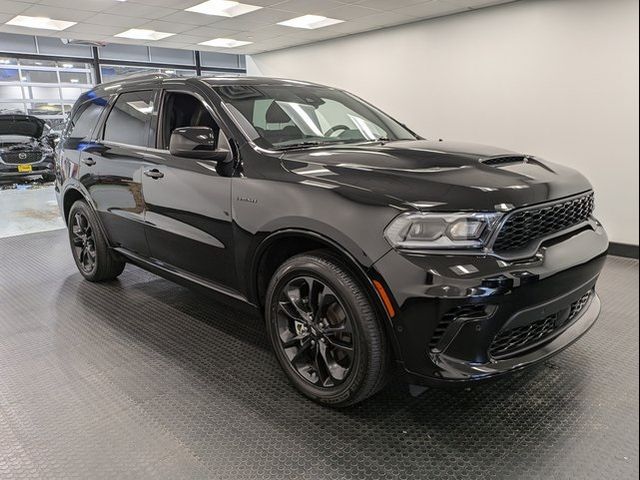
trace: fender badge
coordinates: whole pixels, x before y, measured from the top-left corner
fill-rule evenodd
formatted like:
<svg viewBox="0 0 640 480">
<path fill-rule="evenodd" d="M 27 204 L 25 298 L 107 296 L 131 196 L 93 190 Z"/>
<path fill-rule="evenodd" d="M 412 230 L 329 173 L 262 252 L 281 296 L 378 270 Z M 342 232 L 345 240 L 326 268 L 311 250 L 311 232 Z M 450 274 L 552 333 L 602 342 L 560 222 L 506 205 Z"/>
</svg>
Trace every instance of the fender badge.
<svg viewBox="0 0 640 480">
<path fill-rule="evenodd" d="M 253 198 L 239 196 L 238 198 L 237 196 L 237 201 L 245 202 L 255 204 L 259 203 L 258 202 L 258 200 Z"/>
</svg>

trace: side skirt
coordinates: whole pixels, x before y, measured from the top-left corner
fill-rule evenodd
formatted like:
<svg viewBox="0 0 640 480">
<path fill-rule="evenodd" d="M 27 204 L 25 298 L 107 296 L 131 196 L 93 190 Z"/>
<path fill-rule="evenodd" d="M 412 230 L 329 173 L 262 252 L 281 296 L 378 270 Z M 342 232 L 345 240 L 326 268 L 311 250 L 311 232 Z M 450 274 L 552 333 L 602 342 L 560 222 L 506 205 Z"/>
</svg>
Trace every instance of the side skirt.
<svg viewBox="0 0 640 480">
<path fill-rule="evenodd" d="M 186 287 L 203 293 L 223 302 L 250 312 L 255 313 L 260 311 L 260 309 L 239 292 L 172 266 L 164 263 L 156 259 L 144 257 L 121 247 L 117 247 L 112 249 L 132 263 L 142 268 L 169 280 Z"/>
</svg>

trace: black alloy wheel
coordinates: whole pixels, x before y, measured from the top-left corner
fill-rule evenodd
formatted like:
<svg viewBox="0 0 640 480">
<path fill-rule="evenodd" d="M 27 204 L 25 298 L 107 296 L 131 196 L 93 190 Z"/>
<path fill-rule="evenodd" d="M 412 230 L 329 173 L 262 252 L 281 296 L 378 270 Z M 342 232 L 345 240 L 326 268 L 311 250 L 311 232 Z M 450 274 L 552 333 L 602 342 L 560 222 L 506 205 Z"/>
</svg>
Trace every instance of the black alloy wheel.
<svg viewBox="0 0 640 480">
<path fill-rule="evenodd" d="M 280 365 L 296 388 L 318 403 L 335 407 L 343 407 L 355 404 L 374 394 L 386 383 L 391 356 L 382 325 L 383 319 L 374 305 L 368 292 L 345 264 L 330 252 L 320 250 L 295 256 L 285 261 L 274 273 L 267 290 L 265 310 L 268 335 Z"/>
<path fill-rule="evenodd" d="M 355 345 L 353 339 L 353 329 L 352 322 L 335 293 L 320 279 L 306 276 L 292 278 L 281 290 L 278 306 L 277 325 L 281 346 L 294 370 L 305 380 L 319 387 L 331 387 L 341 384 L 349 375 L 353 362 Z"/>
<path fill-rule="evenodd" d="M 77 260 L 78 266 L 86 273 L 90 275 L 96 266 L 96 249 L 95 240 L 93 236 L 93 230 L 87 218 L 83 212 L 77 211 L 71 219 L 72 246 L 74 251 L 74 256 Z"/>
<path fill-rule="evenodd" d="M 115 279 L 123 271 L 126 264 L 122 258 L 110 249 L 100 227 L 96 214 L 84 200 L 78 200 L 72 205 L 67 219 L 69 238 L 74 260 L 81 274 L 88 280 L 96 282 Z"/>
</svg>

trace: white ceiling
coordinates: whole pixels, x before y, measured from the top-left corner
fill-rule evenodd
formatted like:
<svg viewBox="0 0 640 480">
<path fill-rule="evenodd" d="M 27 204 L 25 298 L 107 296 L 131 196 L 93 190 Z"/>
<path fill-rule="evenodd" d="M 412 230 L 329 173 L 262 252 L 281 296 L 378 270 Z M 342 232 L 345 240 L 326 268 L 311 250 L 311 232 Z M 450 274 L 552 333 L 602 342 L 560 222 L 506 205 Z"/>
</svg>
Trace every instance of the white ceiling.
<svg viewBox="0 0 640 480">
<path fill-rule="evenodd" d="M 415 21 L 513 1 L 509 0 L 239 0 L 243 3 L 264 7 L 252 12 L 231 18 L 188 12 L 184 10 L 205 0 L 28 0 L 22 1 L 0 0 L 0 32 L 4 32 L 120 43 L 151 45 L 161 47 L 248 54 L 284 48 Z M 17 15 L 47 17 L 57 20 L 73 21 L 78 23 L 63 31 L 55 31 L 14 26 L 4 24 Z M 313 30 L 305 30 L 278 25 L 276 23 L 306 14 L 315 14 L 343 20 L 343 23 Z M 114 37 L 114 35 L 132 28 L 147 29 L 176 34 L 160 41 L 145 41 Z M 198 43 L 220 37 L 254 42 L 249 45 L 231 49 L 206 47 Z"/>
</svg>

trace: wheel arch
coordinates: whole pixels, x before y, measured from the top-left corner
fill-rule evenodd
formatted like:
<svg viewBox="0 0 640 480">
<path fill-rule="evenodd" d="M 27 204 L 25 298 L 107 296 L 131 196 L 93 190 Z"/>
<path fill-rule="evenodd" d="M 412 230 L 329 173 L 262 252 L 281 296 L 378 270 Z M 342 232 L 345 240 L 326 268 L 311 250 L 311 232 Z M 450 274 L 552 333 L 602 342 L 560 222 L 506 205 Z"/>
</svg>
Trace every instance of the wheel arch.
<svg viewBox="0 0 640 480">
<path fill-rule="evenodd" d="M 86 201 L 86 197 L 81 191 L 73 187 L 71 187 L 66 189 L 63 195 L 62 200 L 63 219 L 67 224 L 69 216 L 69 213 L 73 204 L 78 200 L 82 200 Z"/>
<path fill-rule="evenodd" d="M 97 212 L 95 204 L 88 193 L 82 185 L 73 183 L 67 186 L 62 193 L 62 206 L 63 220 L 68 224 L 69 213 L 73 204 L 79 200 L 85 201 L 89 207 L 94 213 L 99 227 L 106 241 L 108 246 L 111 246 L 111 241 L 106 228 L 104 226 L 100 217 Z"/>
<path fill-rule="evenodd" d="M 337 242 L 317 232 L 295 228 L 289 228 L 272 233 L 261 242 L 255 252 L 251 266 L 249 293 L 252 300 L 260 309 L 264 308 L 267 289 L 271 278 L 279 266 L 294 255 L 321 250 L 328 253 L 342 263 L 356 278 L 363 287 L 372 304 L 383 320 L 384 328 L 396 358 L 401 358 L 399 353 L 391 318 L 373 282 L 378 279 L 383 280 L 372 267 L 373 263 L 365 265 L 358 261 L 355 256 Z"/>
</svg>

